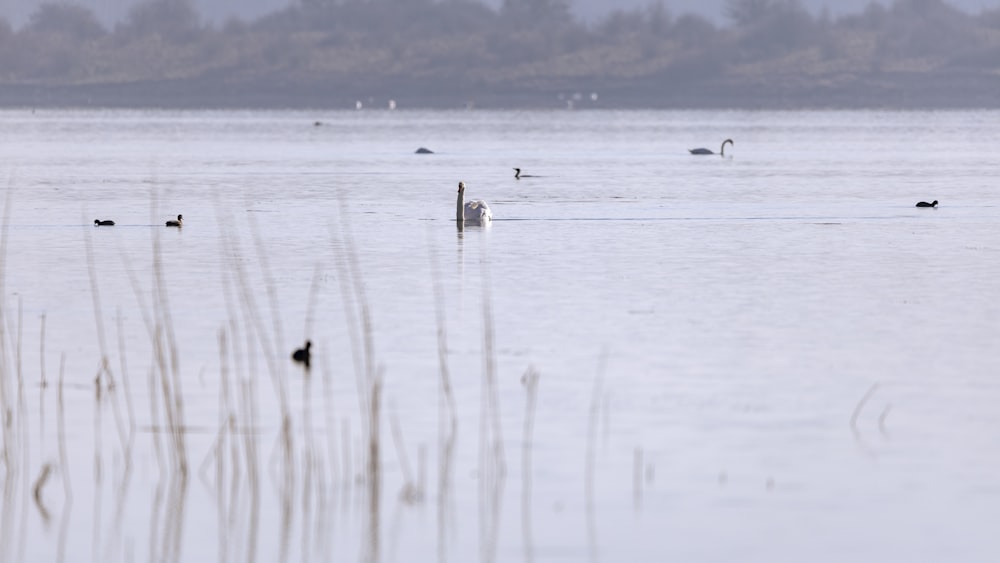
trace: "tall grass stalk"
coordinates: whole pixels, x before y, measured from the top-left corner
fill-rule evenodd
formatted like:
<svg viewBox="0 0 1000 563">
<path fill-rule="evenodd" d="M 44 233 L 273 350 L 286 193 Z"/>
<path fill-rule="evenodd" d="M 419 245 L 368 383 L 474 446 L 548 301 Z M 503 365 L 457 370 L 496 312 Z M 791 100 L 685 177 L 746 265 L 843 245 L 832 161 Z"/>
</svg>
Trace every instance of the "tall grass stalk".
<svg viewBox="0 0 1000 563">
<path fill-rule="evenodd" d="M 381 463 L 380 426 L 381 394 L 383 375 L 381 369 L 376 368 L 373 329 L 370 311 L 364 288 L 349 218 L 342 194 L 340 200 L 341 232 L 339 238 L 332 228 L 331 235 L 335 247 L 341 251 L 336 260 L 349 335 L 351 333 L 352 351 L 358 385 L 359 404 L 365 439 L 365 480 L 367 496 L 366 510 L 369 517 L 365 534 L 364 561 L 378 561 L 380 551 L 380 533 Z"/>
<path fill-rule="evenodd" d="M 587 441 L 585 463 L 585 477 L 584 490 L 588 551 L 591 561 L 597 561 L 597 529 L 594 499 L 595 460 L 599 415 L 599 409 L 603 388 L 603 382 L 607 359 L 607 353 L 603 352 L 599 361 L 598 373 L 595 378 L 589 412 L 587 428 Z"/>
<path fill-rule="evenodd" d="M 435 316 L 437 332 L 437 350 L 440 376 L 438 398 L 438 491 L 437 514 L 437 550 L 439 563 L 444 563 L 447 558 L 446 542 L 448 523 L 447 517 L 451 502 L 453 462 L 457 437 L 457 416 L 447 356 L 446 304 L 439 264 L 431 243 L 431 232 L 428 227 L 428 243 L 431 279 L 435 306 Z"/>
<path fill-rule="evenodd" d="M 532 524 L 532 461 L 534 420 L 537 402 L 537 389 L 540 376 L 534 367 L 530 367 L 521 378 L 525 388 L 526 404 L 522 440 L 522 505 L 521 509 L 522 539 L 524 543 L 525 559 L 526 563 L 533 563 L 534 559 Z"/>
<path fill-rule="evenodd" d="M 10 378 L 11 377 L 8 348 L 8 333 L 6 309 L 6 289 L 5 274 L 7 270 L 6 252 L 13 187 L 13 178 L 10 178 L 4 204 L 3 223 L 0 227 L 0 409 L 0 422 L 3 428 L 3 482 L 2 507 L 0 507 L 0 555 L 4 560 L 13 558 L 7 554 L 14 548 L 16 524 L 13 514 L 19 467 L 19 442 L 18 438 Z"/>
<path fill-rule="evenodd" d="M 40 318 L 39 357 L 39 431 L 40 447 L 44 449 L 46 432 L 45 431 L 45 395 L 48 385 L 46 377 L 45 351 L 46 329 L 46 314 L 43 313 Z"/>
<path fill-rule="evenodd" d="M 57 395 L 57 435 L 59 454 L 59 472 L 63 487 L 64 496 L 57 549 L 57 563 L 63 563 L 65 556 L 66 540 L 68 532 L 73 503 L 73 496 L 66 442 L 64 392 L 64 382 L 66 355 L 61 354 Z"/>
<path fill-rule="evenodd" d="M 494 318 L 492 305 L 491 284 L 488 255 L 481 260 L 482 284 L 483 344 L 483 376 L 481 394 L 480 440 L 480 557 L 483 562 L 490 563 L 496 559 L 506 473 L 506 466 L 497 382 Z M 486 253 L 485 243 L 482 251 Z"/>
<path fill-rule="evenodd" d="M 21 530 L 18 536 L 18 559 L 23 561 L 29 522 L 28 515 L 31 472 L 31 442 L 29 428 L 29 419 L 24 397 L 24 381 L 22 359 L 23 325 L 23 298 L 18 297 L 18 306 L 16 348 L 17 400 L 17 413 L 16 418 L 19 431 L 22 451 L 20 453 L 23 498 L 21 504 Z"/>
</svg>

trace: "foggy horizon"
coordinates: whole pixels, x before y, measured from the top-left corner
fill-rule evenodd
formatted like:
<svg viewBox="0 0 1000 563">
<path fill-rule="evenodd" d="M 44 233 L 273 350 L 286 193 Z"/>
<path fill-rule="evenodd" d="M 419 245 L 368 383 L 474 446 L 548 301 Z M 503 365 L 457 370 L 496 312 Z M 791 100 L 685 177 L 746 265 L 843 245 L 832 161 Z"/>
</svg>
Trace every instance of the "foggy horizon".
<svg viewBox="0 0 1000 563">
<path fill-rule="evenodd" d="M 971 14 L 944 0 L 897 0 L 887 5 L 871 3 L 862 12 L 837 14 L 817 9 L 822 3 L 793 0 L 719 0 L 728 21 L 725 25 L 681 9 L 678 1 L 610 13 L 597 21 L 582 20 L 563 0 L 508 0 L 495 9 L 476 2 L 306 0 L 250 20 L 211 24 L 187 0 L 148 0 L 131 7 L 128 17 L 112 26 L 104 25 L 86 5 L 46 4 L 33 13 L 28 24 L 17 28 L 0 21 L 0 106 L 312 107 L 395 106 L 402 107 L 732 107 L 755 108 L 839 107 L 1000 107 L 1000 9 Z"/>
<path fill-rule="evenodd" d="M 27 24 L 31 16 L 42 4 L 70 4 L 79 5 L 91 10 L 104 26 L 112 26 L 124 20 L 135 6 L 141 4 L 143 0 L 68 0 L 63 2 L 47 0 L 0 0 L 0 18 L 5 18 L 15 29 Z M 226 3 L 209 0 L 188 0 L 207 24 L 220 25 L 234 18 L 249 21 L 300 4 L 295 0 L 250 0 Z M 607 2 L 603 0 L 570 0 L 568 4 L 573 15 L 588 23 L 596 23 L 614 12 L 641 9 L 657 4 L 657 0 L 619 0 L 615 2 Z M 667 11 L 675 16 L 690 14 L 703 17 L 717 25 L 730 25 L 731 21 L 726 14 L 726 0 L 663 0 L 662 4 Z M 826 12 L 835 17 L 862 12 L 868 5 L 874 3 L 889 7 L 894 0 L 801 0 L 801 4 L 815 15 Z M 984 10 L 1000 8 L 1000 0 L 943 0 L 948 4 L 969 14 L 976 14 Z M 494 9 L 499 9 L 504 0 L 467 0 L 472 3 L 484 4 Z"/>
</svg>

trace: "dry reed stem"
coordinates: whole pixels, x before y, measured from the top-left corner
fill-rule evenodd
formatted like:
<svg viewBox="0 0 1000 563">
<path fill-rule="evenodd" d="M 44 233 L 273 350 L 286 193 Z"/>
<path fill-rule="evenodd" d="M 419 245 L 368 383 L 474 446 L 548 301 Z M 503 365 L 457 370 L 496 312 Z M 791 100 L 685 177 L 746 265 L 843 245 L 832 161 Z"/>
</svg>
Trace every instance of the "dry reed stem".
<svg viewBox="0 0 1000 563">
<path fill-rule="evenodd" d="M 435 302 L 435 316 L 437 331 L 437 347 L 440 375 L 438 421 L 438 492 L 437 515 L 437 547 L 439 563 L 444 563 L 447 558 L 446 553 L 447 517 L 451 494 L 451 479 L 457 433 L 457 417 L 447 357 L 446 305 L 444 291 L 437 258 L 431 247 L 431 232 L 429 227 L 427 233 L 432 288 Z"/>
<path fill-rule="evenodd" d="M 255 437 L 249 432 L 244 434 L 244 452 L 246 457 L 247 475 L 251 492 L 250 497 L 251 506 L 248 533 L 248 544 L 246 558 L 249 563 L 256 561 L 257 539 L 259 524 L 260 509 L 259 458 L 256 449 Z M 256 408 L 254 380 L 250 379 L 243 384 L 242 405 L 242 411 L 245 417 L 244 426 L 250 428 L 256 428 Z"/>
<path fill-rule="evenodd" d="M 373 373 L 374 352 L 371 337 L 371 324 L 364 297 L 356 255 L 353 251 L 353 240 L 350 235 L 350 221 L 341 195 L 340 203 L 341 227 L 340 239 L 331 228 L 331 236 L 335 247 L 339 246 L 341 251 L 335 262 L 338 272 L 338 278 L 351 347 L 352 357 L 355 372 L 361 421 L 364 426 L 364 434 L 370 435 L 370 411 Z"/>
<path fill-rule="evenodd" d="M 302 453 L 303 483 L 301 492 L 302 514 L 301 530 L 302 534 L 301 548 L 304 561 L 309 558 L 311 522 L 313 515 L 314 474 L 322 476 L 317 470 L 318 461 L 315 454 L 314 443 L 315 438 L 312 417 L 312 377 L 307 370 L 302 387 L 303 425 L 305 436 L 305 442 Z"/>
<path fill-rule="evenodd" d="M 43 523 L 47 525 L 51 518 L 49 511 L 46 508 L 42 499 L 42 491 L 49 478 L 53 468 L 52 464 L 46 462 L 43 466 L 36 480 L 32 489 L 34 501 L 43 520 Z"/>
<path fill-rule="evenodd" d="M 219 531 L 219 543 L 218 560 L 223 563 L 229 560 L 228 554 L 229 520 L 226 513 L 225 462 L 226 447 L 230 430 L 233 425 L 229 399 L 229 365 L 227 357 L 228 346 L 225 328 L 218 330 L 220 372 L 219 383 L 220 390 L 219 397 L 219 433 L 214 450 L 215 462 L 215 484 L 217 519 L 217 524 Z"/>
<path fill-rule="evenodd" d="M 282 409 L 282 445 L 284 466 L 282 494 L 284 506 L 290 511 L 296 482 L 295 453 L 291 412 L 287 402 L 286 377 L 285 362 L 275 362 L 271 366 L 271 372 L 279 391 Z M 285 350 L 282 325 L 280 319 L 280 307 L 275 283 L 271 272 L 269 263 L 254 215 L 248 214 L 250 229 L 267 295 L 271 314 L 274 345 L 275 349 L 265 351 L 270 352 L 266 357 L 279 358 Z M 282 562 L 286 553 L 287 541 L 282 541 Z"/>
<path fill-rule="evenodd" d="M 91 544 L 92 560 L 99 560 L 101 520 L 103 493 L 103 464 L 102 460 L 103 440 L 103 411 L 100 378 L 102 368 L 99 368 L 97 377 L 95 379 L 95 395 L 93 418 L 94 449 L 93 454 L 94 477 L 92 511 L 90 521 L 92 528 L 92 539 Z"/>
<path fill-rule="evenodd" d="M 850 426 L 852 431 L 856 437 L 859 437 L 860 433 L 857 427 L 857 421 L 864 407 L 878 388 L 879 384 L 874 382 L 859 401 L 854 410 L 850 419 Z"/>
<path fill-rule="evenodd" d="M 405 504 L 415 504 L 421 500 L 420 492 L 413 476 L 406 451 L 405 441 L 400 426 L 394 403 L 390 400 L 389 417 L 391 434 L 397 457 L 402 472 L 404 483 L 399 493 L 399 497 Z"/>
<path fill-rule="evenodd" d="M 368 502 L 368 529 L 366 534 L 368 541 L 365 561 L 372 563 L 379 561 L 380 545 L 380 510 L 381 476 L 380 449 L 380 432 L 379 425 L 380 417 L 382 382 L 382 375 L 380 371 L 376 376 L 371 388 L 371 401 L 368 444 L 367 482 Z"/>
<path fill-rule="evenodd" d="M 0 408 L 2 408 L 3 444 L 3 461 L 5 472 L 5 479 L 9 479 L 9 475 L 13 472 L 11 449 L 15 443 L 12 433 L 11 416 L 11 391 L 9 387 L 9 380 L 6 323 L 6 290 L 7 250 L 13 189 L 13 175 L 8 180 L 8 185 L 4 201 L 3 220 L 0 226 Z M 5 540 L 4 545 L 10 545 Z"/>
<path fill-rule="evenodd" d="M 136 426 L 129 374 L 127 366 L 125 341 L 124 338 L 123 321 L 120 308 L 116 318 L 118 334 L 119 353 L 123 388 L 128 416 L 128 425 L 127 450 L 131 452 Z M 131 462 L 131 456 L 128 456 L 128 461 Z"/>
<path fill-rule="evenodd" d="M 278 354 L 264 327 L 258 307 L 248 280 L 249 276 L 239 259 L 233 262 L 241 305 L 241 312 L 248 321 L 247 325 L 253 330 L 247 331 L 248 349 L 253 349 L 252 332 L 262 350 L 273 388 L 278 396 L 281 415 L 281 430 L 279 434 L 283 463 L 281 495 L 288 495 L 294 487 L 294 447 L 292 437 L 291 417 L 284 380 L 280 375 L 285 370 L 276 361 Z M 241 248 L 235 237 L 224 233 L 223 242 L 228 255 L 234 257 L 242 256 Z M 254 365 L 255 355 L 251 354 L 250 359 L 251 369 Z M 277 304 L 273 301 L 271 305 L 273 310 L 277 310 Z M 265 272 L 265 278 L 269 275 Z"/>
<path fill-rule="evenodd" d="M 242 423 L 244 428 L 249 428 L 244 386 L 238 380 L 235 384 L 237 403 L 234 411 L 233 401 L 229 394 L 230 385 L 227 368 L 224 372 L 225 378 L 222 383 L 223 400 L 228 417 L 228 432 L 229 433 L 231 478 L 225 531 L 235 530 L 238 523 L 240 495 L 242 478 L 241 467 L 245 466 L 248 484 L 251 492 L 251 503 L 255 502 L 259 491 L 259 486 L 256 481 L 256 456 L 250 454 L 248 437 L 244 435 L 241 441 L 238 429 Z M 219 268 L 231 336 L 228 340 L 230 353 L 234 364 L 233 373 L 238 374 L 246 374 L 247 381 L 256 381 L 256 365 L 255 356 L 244 353 L 241 343 L 245 338 L 247 351 L 253 348 L 253 340 L 250 331 L 244 331 L 241 339 L 241 328 L 249 326 L 246 310 L 237 306 L 238 296 L 229 272 L 237 266 L 228 261 L 235 256 L 234 244 L 227 231 L 223 231 L 222 241 L 223 255 L 219 258 L 230 267 Z M 219 215 L 219 205 L 216 201 L 216 214 Z M 251 472 L 251 459 L 255 463 Z M 225 357 L 224 352 L 220 351 L 220 356 Z M 248 361 L 244 367 L 244 358 Z M 242 313 L 242 324 L 239 317 Z M 220 490 L 222 480 L 220 476 Z"/>
<path fill-rule="evenodd" d="M 153 501 L 150 506 L 151 511 L 148 548 L 149 548 L 148 560 L 151 562 L 164 560 L 163 551 L 163 547 L 160 542 L 159 537 L 160 526 L 159 524 L 161 509 L 164 499 L 164 478 L 158 479 Z"/>
<path fill-rule="evenodd" d="M 354 472 L 352 468 L 352 460 L 350 423 L 349 419 L 342 419 L 341 430 L 341 444 L 343 451 L 341 457 L 343 464 L 344 487 L 349 490 L 352 486 L 354 479 Z"/>
<path fill-rule="evenodd" d="M 370 311 L 363 283 L 349 218 L 342 193 L 339 197 L 343 254 L 336 261 L 341 282 L 341 293 L 352 344 L 352 356 L 355 360 L 356 375 L 362 424 L 365 428 L 366 448 L 365 470 L 368 514 L 364 561 L 378 561 L 380 551 L 380 529 L 379 525 L 381 488 L 380 413 L 381 406 L 382 370 L 375 365 L 374 335 Z M 358 327 L 354 322 L 354 303 L 358 308 Z M 336 245 L 338 239 L 331 228 L 331 237 Z M 358 361 L 359 356 L 363 357 L 363 362 Z M 361 351 L 357 348 L 360 339 Z M 359 371 L 362 363 L 364 372 Z"/>
<path fill-rule="evenodd" d="M 159 330 L 150 309 L 154 307 L 146 305 L 140 285 L 130 261 L 123 248 L 119 247 L 119 254 L 130 283 L 147 335 L 154 347 L 153 357 L 154 365 L 160 365 L 162 370 L 162 357 L 158 352 Z M 157 405 L 156 367 L 152 367 L 148 373 L 148 383 L 150 406 L 150 417 L 152 426 L 158 425 L 159 417 L 159 409 Z M 159 433 L 152 433 L 152 440 L 161 477 L 165 474 L 165 463 L 162 444 Z"/>
<path fill-rule="evenodd" d="M 57 563 L 64 562 L 66 542 L 73 502 L 72 486 L 71 482 L 66 445 L 64 398 L 63 394 L 66 356 L 63 352 L 60 360 L 60 364 L 57 399 L 57 435 L 59 454 L 59 463 L 60 477 L 63 484 L 64 499 L 57 550 Z"/>
<path fill-rule="evenodd" d="M 328 354 L 320 357 L 321 373 L 323 384 L 324 416 L 326 436 L 327 456 L 330 467 L 330 481 L 335 484 L 343 477 L 340 473 L 340 469 L 336 452 L 336 412 L 334 403 L 332 371 L 330 367 Z M 332 487 L 332 491 L 336 492 L 336 487 Z"/>
<path fill-rule="evenodd" d="M 484 364 L 481 406 L 480 435 L 480 517 L 481 559 L 487 563 L 495 561 L 499 537 L 500 519 L 506 472 L 506 468 L 497 385 L 494 319 L 492 305 L 489 259 L 487 254 L 481 261 L 482 282 L 483 342 L 483 360 Z M 483 253 L 487 252 L 484 244 Z"/>
<path fill-rule="evenodd" d="M 875 452 L 871 450 L 863 438 L 857 426 L 858 419 L 863 409 L 879 387 L 877 382 L 871 386 L 858 402 L 852 414 L 850 421 L 850 427 L 856 443 L 861 450 L 869 456 L 875 457 Z"/>
<path fill-rule="evenodd" d="M 113 547 L 121 538 L 125 509 L 125 503 L 130 485 L 133 465 L 132 460 L 132 449 L 136 427 L 131 398 L 131 394 L 125 352 L 124 333 L 121 313 L 118 309 L 116 317 L 120 361 L 122 370 L 122 379 L 128 418 L 128 425 L 127 436 L 122 437 L 123 424 L 118 397 L 118 388 L 113 386 L 110 390 L 116 423 L 122 443 L 122 455 L 124 462 L 121 481 L 116 490 L 116 504 L 113 519 L 112 531 L 106 543 L 103 559 L 110 560 Z"/>
<path fill-rule="evenodd" d="M 174 457 L 175 467 L 181 474 L 185 484 L 188 467 L 184 434 L 181 430 L 184 424 L 183 405 L 180 376 L 179 356 L 174 332 L 162 262 L 162 256 L 158 235 L 154 235 L 153 241 L 154 249 L 153 273 L 154 314 L 158 320 L 157 324 L 158 328 L 155 346 L 165 409 L 168 425 L 172 429 L 171 436 L 173 447 L 171 451 Z"/>
<path fill-rule="evenodd" d="M 364 373 L 364 364 L 361 339 L 356 328 L 357 324 L 355 308 L 352 298 L 352 290 L 347 262 L 343 251 L 335 262 L 338 271 L 337 275 L 350 345 L 351 355 L 356 381 L 356 385 L 358 394 L 359 412 L 364 413 L 368 400 L 368 386 L 365 382 Z M 331 236 L 334 246 L 344 246 L 331 228 Z"/>
<path fill-rule="evenodd" d="M 880 415 L 878 419 L 878 424 L 879 430 L 883 437 L 887 437 L 888 434 L 885 423 L 888 416 L 892 408 L 892 403 L 886 405 L 884 409 Z"/>
<path fill-rule="evenodd" d="M 22 357 L 23 329 L 23 298 L 18 297 L 17 336 L 15 346 L 17 385 L 17 425 L 20 432 L 20 438 L 22 450 L 20 454 L 23 498 L 21 505 L 21 531 L 18 535 L 18 559 L 23 560 L 26 546 L 29 507 L 30 503 L 27 496 L 30 490 L 30 484 L 31 442 L 28 422 L 29 418 L 24 398 L 24 385 Z"/>
<path fill-rule="evenodd" d="M 596 443 L 598 425 L 599 407 L 603 386 L 603 382 L 607 359 L 606 351 L 601 354 L 599 362 L 598 372 L 595 378 L 588 420 L 587 443 L 585 463 L 585 484 L 584 484 L 588 547 L 588 552 L 591 560 L 597 560 L 597 532 L 596 517 L 594 505 L 594 486 Z"/>
<path fill-rule="evenodd" d="M 93 247 L 91 229 L 85 229 L 85 234 L 84 241 L 88 275 L 90 285 L 93 309 L 100 353 L 102 361 L 106 362 L 108 355 L 103 320 L 101 316 L 102 309 L 99 290 L 97 280 L 96 268 L 93 253 Z M 82 221 L 86 224 L 86 218 Z"/>
<path fill-rule="evenodd" d="M 530 563 L 534 562 L 534 556 L 532 530 L 532 460 L 534 420 L 537 402 L 537 388 L 540 376 L 533 366 L 530 366 L 522 377 L 522 382 L 525 388 L 526 398 L 525 414 L 522 438 L 522 512 L 521 518 L 522 530 L 522 540 L 524 544 L 525 556 L 525 562 Z"/>
<path fill-rule="evenodd" d="M 39 398 L 40 428 L 39 433 L 41 446 L 44 450 L 45 428 L 45 394 L 48 384 L 46 379 L 45 360 L 46 319 L 46 314 L 42 313 L 40 320 L 40 334 L 39 355 L 40 363 Z"/>
</svg>

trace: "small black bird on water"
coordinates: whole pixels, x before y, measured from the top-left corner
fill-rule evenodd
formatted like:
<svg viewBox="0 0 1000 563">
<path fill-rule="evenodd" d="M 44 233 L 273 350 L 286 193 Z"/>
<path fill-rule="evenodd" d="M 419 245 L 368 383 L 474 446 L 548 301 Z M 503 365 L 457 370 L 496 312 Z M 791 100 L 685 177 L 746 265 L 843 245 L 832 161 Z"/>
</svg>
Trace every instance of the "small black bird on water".
<svg viewBox="0 0 1000 563">
<path fill-rule="evenodd" d="M 527 174 L 522 174 L 521 172 L 521 168 L 516 167 L 512 169 L 516 172 L 514 178 L 518 180 L 522 178 L 531 178 L 538 177 L 533 175 Z"/>
<path fill-rule="evenodd" d="M 183 224 L 183 220 L 182 215 L 179 214 L 176 220 L 169 220 L 164 224 L 168 227 L 181 227 Z"/>
<path fill-rule="evenodd" d="M 105 220 L 95 219 L 94 221 L 94 225 L 97 226 L 114 226 L 115 222 L 112 220 Z"/>
<path fill-rule="evenodd" d="M 915 207 L 927 207 L 932 208 L 937 206 L 939 201 L 935 200 L 933 202 L 929 203 L 922 201 L 917 203 Z"/>
<path fill-rule="evenodd" d="M 310 351 L 311 345 L 311 341 L 307 340 L 305 344 L 304 348 L 298 349 L 294 351 L 292 355 L 292 359 L 296 362 L 303 363 L 308 368 L 310 365 L 311 354 Z"/>
</svg>

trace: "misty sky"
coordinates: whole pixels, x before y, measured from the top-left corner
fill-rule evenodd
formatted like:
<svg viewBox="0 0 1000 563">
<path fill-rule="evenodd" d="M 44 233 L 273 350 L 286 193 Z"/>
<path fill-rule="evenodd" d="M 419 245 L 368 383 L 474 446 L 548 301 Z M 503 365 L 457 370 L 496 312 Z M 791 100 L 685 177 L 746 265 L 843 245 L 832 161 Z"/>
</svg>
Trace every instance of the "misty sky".
<svg viewBox="0 0 1000 563">
<path fill-rule="evenodd" d="M 210 21 L 222 22 L 235 14 L 247 19 L 252 19 L 290 4 L 290 0 L 194 0 L 202 14 Z M 725 23 L 724 8 L 727 0 L 664 0 L 664 4 L 673 14 L 692 13 L 704 16 L 718 23 Z M 589 20 L 598 19 L 616 8 L 640 7 L 649 4 L 650 0 L 569 0 L 576 13 Z M 77 2 L 90 8 L 106 23 L 112 23 L 120 19 L 137 0 L 78 0 Z M 16 26 L 20 26 L 44 0 L 0 0 L 0 13 Z M 832 15 L 861 11 L 870 0 L 802 0 L 803 4 L 817 12 L 826 6 Z M 976 14 L 981 10 L 1000 7 L 1000 0 L 949 0 L 952 5 Z M 486 4 L 499 5 L 503 0 L 483 0 Z M 877 0 L 888 5 L 892 0 Z"/>
</svg>

